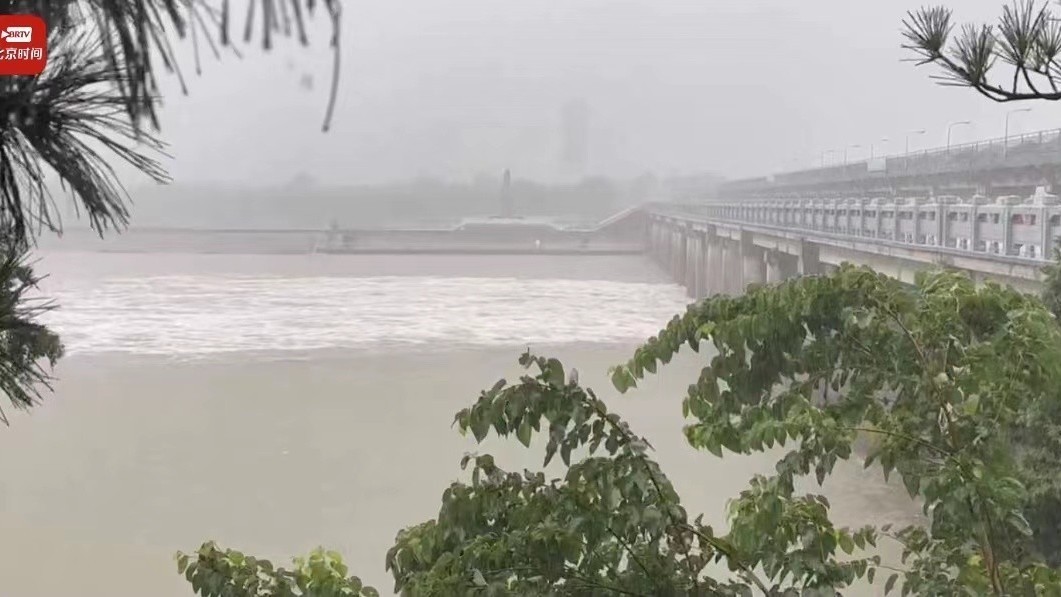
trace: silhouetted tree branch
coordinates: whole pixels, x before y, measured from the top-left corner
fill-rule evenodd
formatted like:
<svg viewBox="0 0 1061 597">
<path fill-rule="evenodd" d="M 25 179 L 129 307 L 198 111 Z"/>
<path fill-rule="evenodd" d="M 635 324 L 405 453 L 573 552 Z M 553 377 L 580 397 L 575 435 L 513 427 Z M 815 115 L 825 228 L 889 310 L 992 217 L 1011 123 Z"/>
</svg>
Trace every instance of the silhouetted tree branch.
<svg viewBox="0 0 1061 597">
<path fill-rule="evenodd" d="M 1037 0 L 1015 0 L 1012 4 L 1004 7 L 997 26 L 964 24 L 956 32 L 951 9 L 943 7 L 926 7 L 908 14 L 903 23 L 904 48 L 917 54 L 917 65 L 936 64 L 943 73 L 932 77 L 945 85 L 972 87 L 995 102 L 1030 100 L 1061 100 L 1061 22 L 1050 9 L 1048 3 L 1041 3 Z M 1000 60 L 1011 72 L 996 77 L 993 69 Z"/>
<path fill-rule="evenodd" d="M 53 173 L 97 232 L 126 225 L 128 215 L 124 190 L 111 164 L 116 157 L 161 183 L 169 179 L 156 157 L 165 147 L 155 134 L 158 130 L 156 76 L 159 64 L 184 82 L 173 49 L 176 42 L 191 37 L 198 71 L 199 44 L 204 42 L 219 56 L 218 46 L 231 48 L 229 0 L 141 0 L 0 0 L 0 14 L 35 14 L 44 18 L 49 28 L 49 60 L 42 75 L 0 77 L 0 394 L 6 395 L 17 409 L 33 406 L 52 379 L 46 369 L 62 355 L 60 338 L 36 320 L 51 305 L 29 296 L 38 282 L 24 256 L 40 230 L 62 231 L 48 181 Z M 244 42 L 253 40 L 252 27 L 260 23 L 262 47 L 269 49 L 278 35 L 295 37 L 306 45 L 306 18 L 315 10 L 318 0 L 249 0 Z M 332 20 L 331 46 L 335 49 L 336 78 L 338 69 L 339 0 L 319 0 Z M 323 128 L 327 129 L 337 89 L 333 80 L 331 99 Z M 0 423 L 8 421 L 0 408 Z"/>
<path fill-rule="evenodd" d="M 219 47 L 235 48 L 229 31 L 231 22 L 229 0 L 38 0 L 34 1 L 0 0 L 0 13 L 31 13 L 43 16 L 49 27 L 49 62 L 42 77 L 5 77 L 0 80 L 0 230 L 14 242 L 29 242 L 41 229 L 62 230 L 54 203 L 45 182 L 47 170 L 52 170 L 97 231 L 123 227 L 127 220 L 123 189 L 108 161 L 118 157 L 160 183 L 169 180 L 157 159 L 165 146 L 152 134 L 158 131 L 156 78 L 159 68 L 175 74 L 186 89 L 173 46 L 189 36 L 195 50 L 196 71 L 199 67 L 199 44 L 205 44 L 219 57 Z M 308 43 L 306 21 L 317 8 L 318 0 L 248 0 L 243 42 L 251 42 L 257 34 L 265 50 L 272 47 L 277 36 L 295 37 L 302 44 Z M 333 22 L 331 42 L 338 63 L 339 0 L 319 0 Z M 323 128 L 328 127 L 335 99 L 337 71 Z"/>
</svg>

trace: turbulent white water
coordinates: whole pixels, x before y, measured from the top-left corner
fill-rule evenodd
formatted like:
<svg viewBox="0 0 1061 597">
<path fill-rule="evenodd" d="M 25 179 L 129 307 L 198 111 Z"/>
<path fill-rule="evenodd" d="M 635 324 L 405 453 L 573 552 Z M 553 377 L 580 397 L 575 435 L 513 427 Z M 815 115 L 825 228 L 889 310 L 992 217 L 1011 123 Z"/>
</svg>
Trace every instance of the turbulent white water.
<svg viewBox="0 0 1061 597">
<path fill-rule="evenodd" d="M 642 340 L 656 333 L 673 314 L 683 311 L 688 299 L 677 285 L 591 280 L 494 277 L 371 276 L 367 277 L 299 277 L 256 275 L 168 275 L 154 276 L 83 278 L 62 281 L 47 292 L 61 306 L 44 318 L 62 337 L 69 353 L 122 352 L 187 356 L 243 351 L 298 351 L 337 348 L 464 346 L 621 342 Z"/>
</svg>

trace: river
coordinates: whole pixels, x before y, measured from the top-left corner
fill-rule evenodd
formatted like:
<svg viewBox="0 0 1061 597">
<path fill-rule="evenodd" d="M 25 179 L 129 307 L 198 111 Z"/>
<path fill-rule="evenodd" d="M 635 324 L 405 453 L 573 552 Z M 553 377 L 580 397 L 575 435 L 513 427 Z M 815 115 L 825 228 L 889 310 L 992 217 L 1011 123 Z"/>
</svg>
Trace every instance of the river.
<svg viewBox="0 0 1061 597">
<path fill-rule="evenodd" d="M 688 447 L 681 436 L 680 400 L 704 357 L 692 354 L 678 358 L 635 392 L 619 398 L 607 381 L 607 367 L 623 361 L 687 302 L 683 291 L 647 260 L 629 257 L 413 257 L 297 255 L 267 256 L 72 252 L 44 252 L 37 269 L 50 274 L 42 289 L 62 306 L 46 318 L 65 338 L 69 355 L 58 365 L 55 392 L 33 413 L 15 415 L 10 428 L 0 430 L 0 575 L 4 594 L 28 597 L 63 595 L 122 597 L 191 595 L 171 558 L 175 549 L 193 550 L 203 539 L 282 560 L 321 545 L 344 552 L 353 571 L 388 594 L 393 584 L 382 563 L 398 529 L 434 516 L 444 486 L 460 477 L 458 462 L 466 450 L 490 450 L 508 467 L 539 467 L 541 457 L 511 440 L 477 448 L 451 428 L 452 415 L 500 377 L 518 376 L 517 356 L 526 348 L 563 359 L 651 440 L 689 509 L 721 527 L 725 502 L 739 492 L 751 475 L 772 470 L 771 456 L 717 459 Z M 843 463 L 824 491 L 833 499 L 835 519 L 850 525 L 916 519 L 916 509 L 901 491 L 855 463 Z"/>
</svg>

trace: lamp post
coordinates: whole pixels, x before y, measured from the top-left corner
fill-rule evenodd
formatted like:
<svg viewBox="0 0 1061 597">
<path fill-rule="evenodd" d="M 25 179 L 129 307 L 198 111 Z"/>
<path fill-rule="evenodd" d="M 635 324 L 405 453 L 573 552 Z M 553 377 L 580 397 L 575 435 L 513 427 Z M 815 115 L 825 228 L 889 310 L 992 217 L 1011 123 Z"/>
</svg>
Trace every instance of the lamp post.
<svg viewBox="0 0 1061 597">
<path fill-rule="evenodd" d="M 953 127 L 961 125 L 971 125 L 971 121 L 958 121 L 960 122 L 955 122 L 948 125 L 947 134 L 947 148 L 948 154 L 951 144 L 951 135 Z"/>
<path fill-rule="evenodd" d="M 1005 117 L 1003 151 L 1003 159 L 1006 158 L 1008 151 L 1009 123 L 1009 121 L 1012 114 L 1024 112 L 1030 112 L 1032 108 L 1022 108 L 1008 111 Z"/>
<path fill-rule="evenodd" d="M 916 135 L 922 135 L 927 131 L 924 129 L 919 129 L 910 131 L 906 135 L 905 141 L 904 166 L 904 170 L 908 169 L 908 158 L 910 150 L 910 140 L 911 136 Z"/>
<path fill-rule="evenodd" d="M 920 135 L 925 133 L 927 131 L 924 129 L 917 130 L 913 130 L 908 132 L 906 136 L 906 140 L 905 153 L 909 155 L 910 147 L 910 137 L 914 135 Z"/>
<path fill-rule="evenodd" d="M 871 161 L 875 157 L 875 153 L 874 148 L 875 148 L 875 144 L 870 144 L 870 157 Z M 890 140 L 887 138 L 882 138 L 878 141 L 881 143 L 886 143 Z"/>
<path fill-rule="evenodd" d="M 842 162 L 846 165 L 848 162 L 848 149 L 856 148 L 855 149 L 861 148 L 861 145 L 855 144 L 853 145 L 849 145 L 844 148 L 843 153 L 844 158 Z"/>
</svg>

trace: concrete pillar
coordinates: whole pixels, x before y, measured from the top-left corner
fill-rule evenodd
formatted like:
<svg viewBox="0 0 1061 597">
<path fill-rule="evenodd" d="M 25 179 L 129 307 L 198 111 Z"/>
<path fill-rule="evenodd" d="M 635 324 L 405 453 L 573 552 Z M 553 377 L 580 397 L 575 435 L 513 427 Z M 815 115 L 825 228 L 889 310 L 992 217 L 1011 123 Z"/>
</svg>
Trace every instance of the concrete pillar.
<svg viewBox="0 0 1061 597">
<path fill-rule="evenodd" d="M 657 222 L 653 221 L 650 221 L 648 227 L 648 237 L 647 250 L 650 258 L 657 263 L 659 262 L 659 248 L 658 244 L 659 228 Z"/>
<path fill-rule="evenodd" d="M 697 231 L 694 236 L 695 241 L 694 243 L 695 251 L 693 257 L 693 298 L 698 301 L 706 296 L 705 285 L 706 272 L 705 253 L 705 237 L 704 233 Z"/>
<path fill-rule="evenodd" d="M 698 268 L 697 267 L 698 277 L 698 289 L 697 300 L 709 297 L 709 276 L 708 265 L 709 237 L 707 232 L 700 232 L 699 239 Z"/>
<path fill-rule="evenodd" d="M 769 284 L 774 284 L 783 281 L 782 268 L 782 257 L 779 251 L 774 250 L 766 251 L 766 282 Z"/>
<path fill-rule="evenodd" d="M 739 260 L 734 254 L 732 243 L 729 239 L 720 238 L 721 266 L 718 277 L 719 289 L 719 293 L 732 296 L 735 285 L 733 281 L 733 275 L 734 271 L 733 264 Z"/>
<path fill-rule="evenodd" d="M 744 281 L 743 262 L 740 242 L 736 240 L 730 240 L 731 253 L 729 277 L 728 283 L 730 295 L 738 296 L 744 292 Z"/>
<path fill-rule="evenodd" d="M 655 222 L 650 222 L 649 227 L 649 239 L 647 247 L 648 254 L 651 259 L 658 262 L 657 253 L 658 253 L 657 240 L 658 231 L 657 230 L 657 226 Z"/>
<path fill-rule="evenodd" d="M 668 253 L 669 249 L 668 242 L 668 228 L 661 222 L 658 226 L 656 244 L 657 242 L 656 257 L 657 264 L 665 270 L 668 265 Z"/>
<path fill-rule="evenodd" d="M 780 276 L 782 281 L 797 277 L 799 274 L 799 260 L 796 256 L 781 252 L 778 252 L 780 272 Z"/>
<path fill-rule="evenodd" d="M 690 297 L 696 298 L 697 292 L 697 277 L 698 263 L 697 254 L 699 250 L 698 245 L 698 239 L 694 231 L 687 229 L 684 234 L 686 241 L 686 247 L 684 263 L 684 285 Z"/>
<path fill-rule="evenodd" d="M 742 293 L 743 289 L 743 266 L 740 249 L 740 242 L 732 240 L 727 240 L 725 245 L 727 251 L 725 259 L 726 261 L 726 274 L 725 278 L 726 289 L 726 293 L 731 296 L 736 296 Z"/>
<path fill-rule="evenodd" d="M 798 274 L 802 276 L 811 275 L 816 275 L 821 273 L 818 246 L 805 240 L 800 243 L 801 253 L 798 259 L 798 267 L 797 265 Z"/>
<path fill-rule="evenodd" d="M 740 247 L 742 266 L 742 280 L 740 292 L 743 293 L 747 288 L 751 284 L 761 285 L 765 279 L 765 266 L 763 250 L 753 244 L 751 235 L 743 232 L 740 243 Z"/>
<path fill-rule="evenodd" d="M 685 280 L 686 263 L 688 258 L 687 239 L 684 229 L 678 227 L 675 232 L 676 239 L 675 246 L 675 251 L 673 263 L 673 279 L 678 282 L 684 284 Z"/>
<path fill-rule="evenodd" d="M 721 240 L 714 232 L 709 232 L 707 237 L 706 296 L 712 296 L 723 292 L 723 249 L 721 244 Z"/>
<path fill-rule="evenodd" d="M 662 267 L 666 267 L 667 251 L 666 241 L 667 237 L 667 230 L 663 223 L 657 223 L 656 228 L 656 237 L 655 241 L 656 245 L 655 254 L 656 263 Z"/>
<path fill-rule="evenodd" d="M 667 270 L 670 274 L 672 280 L 677 281 L 676 274 L 676 263 L 678 248 L 678 239 L 676 230 L 671 226 L 668 231 L 668 251 Z"/>
</svg>

